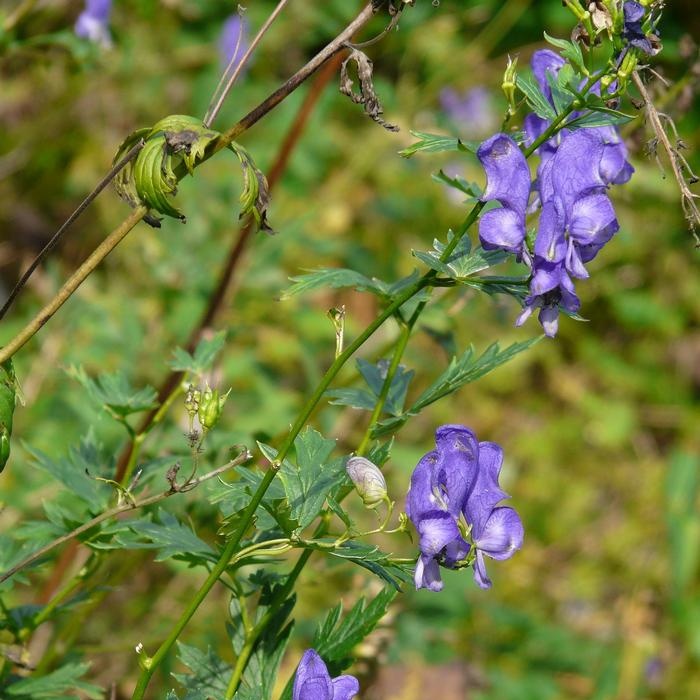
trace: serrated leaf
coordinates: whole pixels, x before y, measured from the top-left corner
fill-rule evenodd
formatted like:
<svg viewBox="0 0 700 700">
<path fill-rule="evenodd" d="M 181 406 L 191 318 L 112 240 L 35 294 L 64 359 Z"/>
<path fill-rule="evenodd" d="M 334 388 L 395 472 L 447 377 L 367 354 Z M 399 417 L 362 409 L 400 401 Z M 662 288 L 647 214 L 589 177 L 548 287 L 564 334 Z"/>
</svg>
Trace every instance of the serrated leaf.
<svg viewBox="0 0 700 700">
<path fill-rule="evenodd" d="M 105 508 L 113 491 L 112 487 L 92 477 L 102 474 L 113 474 L 113 457 L 107 458 L 102 454 L 101 448 L 95 441 L 93 432 L 82 438 L 79 445 L 70 448 L 67 456 L 56 458 L 50 457 L 42 452 L 27 445 L 23 445 L 34 459 L 33 464 L 51 475 L 72 492 L 88 504 L 92 512 L 99 512 Z"/>
<path fill-rule="evenodd" d="M 361 597 L 341 619 L 342 603 L 331 609 L 324 619 L 318 626 L 311 645 L 324 659 L 332 676 L 343 672 L 351 660 L 353 649 L 369 635 L 380 622 L 397 593 L 396 589 L 387 586 L 369 602 Z"/>
<path fill-rule="evenodd" d="M 562 39 L 555 38 L 549 35 L 545 30 L 544 35 L 545 40 L 550 44 L 560 49 L 561 49 L 561 54 L 564 58 L 569 60 L 575 67 L 582 71 L 585 71 L 585 64 L 582 52 L 580 47 L 577 43 Z"/>
<path fill-rule="evenodd" d="M 432 179 L 442 184 L 446 185 L 463 193 L 470 198 L 479 199 L 483 193 L 482 189 L 475 183 L 471 183 L 459 176 L 450 176 L 441 169 L 438 173 L 431 175 Z"/>
<path fill-rule="evenodd" d="M 33 676 L 19 680 L 3 689 L 7 697 L 16 698 L 20 700 L 54 700 L 65 696 L 65 692 L 79 690 L 83 695 L 91 700 L 101 700 L 104 696 L 104 692 L 99 686 L 80 680 L 90 668 L 90 663 L 70 663 L 58 669 L 41 677 Z"/>
<path fill-rule="evenodd" d="M 503 294 L 510 296 L 522 302 L 529 293 L 529 278 L 516 277 L 481 276 L 483 277 L 472 277 L 461 280 L 462 284 L 478 289 L 490 295 Z"/>
<path fill-rule="evenodd" d="M 418 152 L 436 152 L 455 151 L 475 153 L 479 144 L 475 142 L 466 142 L 456 137 L 432 134 L 425 132 L 411 130 L 410 134 L 419 140 L 414 143 L 405 149 L 399 151 L 399 155 L 406 158 L 413 156 Z"/>
<path fill-rule="evenodd" d="M 364 389 L 346 388 L 329 389 L 326 393 L 331 405 L 338 405 L 347 406 L 355 409 L 373 411 L 377 399 L 376 395 Z"/>
<path fill-rule="evenodd" d="M 587 106 L 591 111 L 566 123 L 567 128 L 575 129 L 580 128 L 594 128 L 604 126 L 619 126 L 633 121 L 636 117 L 625 113 L 602 106 Z"/>
<path fill-rule="evenodd" d="M 410 409 L 401 415 L 394 418 L 381 421 L 372 432 L 372 437 L 378 437 L 393 432 L 399 428 L 411 417 L 416 415 L 427 406 L 444 397 L 456 391 L 463 386 L 484 376 L 501 365 L 507 362 L 523 351 L 528 349 L 541 340 L 543 336 L 538 336 L 532 339 L 512 344 L 502 351 L 498 343 L 494 343 L 487 348 L 481 356 L 475 358 L 475 351 L 473 345 L 459 357 L 454 357 L 447 368 L 417 399 Z"/>
<path fill-rule="evenodd" d="M 279 473 L 291 510 L 291 517 L 297 521 L 302 530 L 314 520 L 323 507 L 327 495 L 333 487 L 345 474 L 341 459 L 330 460 L 330 456 L 335 446 L 335 441 L 325 438 L 312 428 L 308 428 L 295 439 L 296 466 L 286 460 L 282 463 Z"/>
<path fill-rule="evenodd" d="M 163 561 L 171 557 L 177 559 L 186 561 L 193 565 L 209 561 L 213 563 L 217 562 L 217 555 L 209 545 L 195 535 L 191 528 L 181 522 L 174 516 L 161 508 L 158 512 L 158 522 L 153 522 L 145 519 L 130 521 L 127 526 L 136 536 L 135 540 L 123 534 L 117 535 L 116 539 L 124 547 L 130 549 L 159 549 L 155 561 Z"/>
<path fill-rule="evenodd" d="M 226 694 L 228 682 L 233 671 L 232 667 L 218 656 L 209 646 L 205 652 L 197 648 L 178 641 L 178 654 L 180 661 L 193 673 L 172 673 L 173 677 L 189 692 L 185 700 L 201 697 L 205 700 L 218 700 Z"/>
<path fill-rule="evenodd" d="M 436 239 L 433 244 L 433 251 L 412 251 L 412 254 L 431 268 L 450 278 L 462 280 L 503 262 L 509 258 L 510 254 L 501 250 L 487 251 L 480 247 L 471 251 L 471 242 L 468 236 L 464 236 L 446 261 L 441 260 L 446 245 Z M 451 230 L 448 235 L 448 241 L 453 237 Z"/>
<path fill-rule="evenodd" d="M 370 279 L 358 272 L 348 269 L 322 269 L 290 278 L 294 284 L 282 293 L 280 297 L 283 301 L 296 295 L 322 288 L 353 288 L 358 291 L 368 291 L 382 295 L 384 291 L 377 280 Z"/>
<path fill-rule="evenodd" d="M 107 408 L 122 418 L 132 414 L 151 409 L 156 406 L 157 392 L 152 387 L 148 386 L 141 389 L 134 389 L 127 378 L 122 372 L 106 373 L 100 374 L 95 380 L 89 377 L 82 366 L 73 366 L 67 371 L 68 375 L 77 380 L 87 391 L 89 396 L 97 403 Z"/>
<path fill-rule="evenodd" d="M 348 541 L 339 546 L 327 551 L 328 555 L 350 561 L 366 569 L 399 591 L 402 582 L 411 580 L 412 570 L 403 565 L 396 564 L 387 553 L 383 552 L 377 547 L 354 541 Z"/>
<path fill-rule="evenodd" d="M 226 331 L 222 331 L 215 333 L 210 339 L 203 339 L 198 343 L 193 355 L 181 348 L 175 348 L 173 353 L 174 357 L 169 364 L 171 368 L 176 371 L 189 372 L 196 375 L 200 375 L 210 369 L 216 357 L 223 348 L 225 344 L 226 336 Z"/>
<path fill-rule="evenodd" d="M 517 86 L 525 96 L 529 107 L 539 116 L 545 119 L 550 120 L 555 119 L 557 115 L 554 109 L 535 81 L 530 75 L 526 76 L 518 74 L 516 78 L 516 82 Z"/>
</svg>

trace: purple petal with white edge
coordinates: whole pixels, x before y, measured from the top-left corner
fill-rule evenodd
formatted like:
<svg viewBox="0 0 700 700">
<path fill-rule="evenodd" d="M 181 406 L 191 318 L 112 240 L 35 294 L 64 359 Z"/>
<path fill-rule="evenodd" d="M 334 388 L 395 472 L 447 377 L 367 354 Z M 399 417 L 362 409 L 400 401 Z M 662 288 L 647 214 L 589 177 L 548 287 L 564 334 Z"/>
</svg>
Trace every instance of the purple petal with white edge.
<svg viewBox="0 0 700 700">
<path fill-rule="evenodd" d="M 538 319 L 543 328 L 546 337 L 555 338 L 558 332 L 558 322 L 559 310 L 558 306 L 543 306 L 538 315 Z"/>
<path fill-rule="evenodd" d="M 450 543 L 456 540 L 461 536 L 455 519 L 451 514 L 440 511 L 433 511 L 427 515 L 417 523 L 416 528 L 420 537 L 419 546 L 422 554 L 428 556 L 436 556 Z"/>
<path fill-rule="evenodd" d="M 342 675 L 332 680 L 333 692 L 332 700 L 351 700 L 359 691 L 359 682 L 354 676 L 348 675 Z"/>
<path fill-rule="evenodd" d="M 612 203 L 605 194 L 594 194 L 581 198 L 575 202 L 570 215 L 569 232 L 572 238 L 581 245 L 597 245 L 601 247 L 610 240 L 615 233 L 619 230 L 619 226 Z"/>
<path fill-rule="evenodd" d="M 416 589 L 426 588 L 434 592 L 440 592 L 444 585 L 440 575 L 440 569 L 438 563 L 434 558 L 421 555 L 416 564 L 416 568 L 414 574 L 414 581 Z"/>
<path fill-rule="evenodd" d="M 436 467 L 436 471 L 440 485 L 444 487 L 449 511 L 455 518 L 459 516 L 468 493 L 477 476 L 478 442 L 473 432 L 464 426 L 460 425 L 443 425 L 436 430 L 436 443 L 438 459 Z"/>
<path fill-rule="evenodd" d="M 533 74 L 543 94 L 551 101 L 551 89 L 547 77 L 547 73 L 555 77 L 566 61 L 554 51 L 547 49 L 535 51 L 531 59 L 531 66 Z"/>
<path fill-rule="evenodd" d="M 522 522 L 516 511 L 510 507 L 498 507 L 493 510 L 485 525 L 483 532 L 479 538 L 474 540 L 475 546 L 486 555 L 497 560 L 504 560 L 510 558 L 515 552 L 522 547 L 524 532 Z"/>
<path fill-rule="evenodd" d="M 554 199 L 544 203 L 539 222 L 539 226 L 534 247 L 535 255 L 549 263 L 560 263 L 564 258 L 566 253 L 565 226 L 564 217 Z"/>
<path fill-rule="evenodd" d="M 479 551 L 477 551 L 477 555 L 473 565 L 473 573 L 474 579 L 478 586 L 483 589 L 491 589 L 492 583 L 487 574 L 483 554 Z"/>
<path fill-rule="evenodd" d="M 477 151 L 477 155 L 486 173 L 487 179 L 487 185 L 482 198 L 485 201 L 497 200 L 506 207 L 513 209 L 519 215 L 524 218 L 530 191 L 530 173 L 525 157 L 513 139 L 505 134 L 498 133 L 482 143 Z"/>
<path fill-rule="evenodd" d="M 515 322 L 515 326 L 518 327 L 522 326 L 528 319 L 531 315 L 535 306 L 535 297 L 528 297 L 525 302 L 525 305 L 521 313 L 518 317 Z"/>
<path fill-rule="evenodd" d="M 472 526 L 471 535 L 474 540 L 478 540 L 496 504 L 509 496 L 499 488 L 498 480 L 503 458 L 503 452 L 500 446 L 491 442 L 480 442 L 479 447 L 478 475 L 466 502 L 463 512 L 468 524 Z"/>
<path fill-rule="evenodd" d="M 479 237 L 483 247 L 486 250 L 503 249 L 517 254 L 522 248 L 526 233 L 525 226 L 525 218 L 511 209 L 503 208 L 488 211 L 481 218 L 479 222 Z"/>
<path fill-rule="evenodd" d="M 293 700 L 332 700 L 333 692 L 330 675 L 322 659 L 314 649 L 308 649 L 303 655 L 296 671 L 293 688 Z"/>
<path fill-rule="evenodd" d="M 593 135 L 588 134 L 585 129 L 580 129 L 566 136 L 563 140 L 553 159 L 548 162 L 552 164 L 551 175 L 551 182 L 554 194 L 561 199 L 565 213 L 569 214 L 576 200 L 583 196 L 599 191 L 603 191 L 605 185 L 600 174 L 600 165 L 604 147 L 600 139 Z M 544 196 L 542 201 L 548 201 Z"/>
</svg>

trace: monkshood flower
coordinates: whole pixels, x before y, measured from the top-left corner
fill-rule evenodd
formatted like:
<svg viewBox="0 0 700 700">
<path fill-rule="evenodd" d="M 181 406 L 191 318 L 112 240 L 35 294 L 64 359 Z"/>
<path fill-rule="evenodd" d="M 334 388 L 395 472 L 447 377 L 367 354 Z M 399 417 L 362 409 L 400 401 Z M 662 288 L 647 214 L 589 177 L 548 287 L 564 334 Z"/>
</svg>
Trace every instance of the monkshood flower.
<svg viewBox="0 0 700 700">
<path fill-rule="evenodd" d="M 631 178 L 634 169 L 627 160 L 627 149 L 615 126 L 603 126 L 586 129 L 590 133 L 596 135 L 604 145 L 604 154 L 600 164 L 602 177 L 606 184 L 623 184 Z M 550 80 L 555 78 L 565 62 L 563 58 L 549 49 L 535 51 L 531 60 L 531 69 L 540 89 L 547 99 L 553 104 Z M 531 144 L 550 126 L 548 121 L 534 114 L 530 114 L 523 120 L 527 146 Z M 563 129 L 539 147 L 537 151 L 542 163 L 538 171 L 540 173 L 543 165 L 553 156 L 561 142 L 571 130 Z M 600 85 L 595 85 L 590 92 L 600 94 Z M 571 118 L 579 116 L 575 112 Z"/>
<path fill-rule="evenodd" d="M 247 50 L 248 48 L 248 31 L 247 24 L 240 14 L 236 13 L 228 18 L 224 23 L 219 42 L 219 49 L 223 66 L 228 66 L 233 59 L 233 64 L 231 70 L 235 69 Z"/>
<path fill-rule="evenodd" d="M 592 260 L 619 229 L 613 206 L 606 194 L 605 181 L 601 173 L 601 165 L 605 152 L 605 146 L 597 134 L 590 134 L 591 130 L 583 129 L 565 135 L 555 154 L 543 167 L 538 184 L 542 209 L 533 252 L 530 294 L 525 301 L 525 308 L 515 324 L 521 326 L 535 308 L 540 308 L 539 319 L 547 336 L 553 337 L 557 334 L 559 308 L 574 314 L 581 307 L 570 277 L 588 278 L 584 263 Z"/>
<path fill-rule="evenodd" d="M 484 555 L 497 559 L 507 559 L 522 545 L 523 529 L 519 516 L 512 508 L 496 506 L 507 496 L 499 487 L 498 479 L 502 461 L 502 449 L 494 443 L 478 442 L 473 432 L 463 425 L 444 425 L 436 430 L 436 449 L 426 454 L 419 462 L 412 475 L 405 511 L 418 532 L 420 553 L 414 574 L 415 588 L 426 588 L 432 591 L 440 591 L 443 586 L 440 574 L 440 566 L 455 569 L 474 564 L 474 579 L 481 588 L 492 586 L 485 570 Z"/>
<path fill-rule="evenodd" d="M 624 19 L 623 34 L 623 38 L 632 46 L 639 49 L 645 53 L 652 55 L 658 52 L 644 31 L 642 26 L 645 14 L 645 8 L 640 3 L 633 0 L 627 0 L 624 4 L 623 9 Z"/>
<path fill-rule="evenodd" d="M 347 461 L 346 470 L 365 506 L 369 508 L 376 508 L 379 504 L 388 500 L 387 487 L 384 476 L 378 467 L 366 458 L 359 456 L 353 456 Z"/>
<path fill-rule="evenodd" d="M 512 138 L 500 132 L 483 142 L 477 151 L 477 155 L 486 173 L 487 185 L 482 197 L 482 201 L 498 201 L 503 207 L 488 211 L 481 218 L 479 224 L 479 234 L 482 245 L 486 250 L 501 249 L 521 255 L 525 236 L 525 215 L 530 192 L 530 173 L 525 157 Z"/>
<path fill-rule="evenodd" d="M 111 46 L 112 42 L 109 27 L 109 22 L 112 5 L 112 0 L 86 0 L 84 10 L 77 19 L 74 28 L 76 35 L 80 37 L 99 44 L 105 47 Z"/>
<path fill-rule="evenodd" d="M 324 662 L 315 650 L 309 648 L 303 655 L 296 672 L 293 687 L 293 700 L 351 700 L 359 691 L 359 684 L 356 678 L 350 675 L 342 675 L 332 680 Z"/>
</svg>

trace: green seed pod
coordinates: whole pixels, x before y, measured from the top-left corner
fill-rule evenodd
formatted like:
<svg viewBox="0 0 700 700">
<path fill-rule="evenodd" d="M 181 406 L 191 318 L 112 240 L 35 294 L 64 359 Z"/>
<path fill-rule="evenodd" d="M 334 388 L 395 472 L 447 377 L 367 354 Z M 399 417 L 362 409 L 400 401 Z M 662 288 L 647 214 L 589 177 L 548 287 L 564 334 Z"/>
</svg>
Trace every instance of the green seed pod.
<svg viewBox="0 0 700 700">
<path fill-rule="evenodd" d="M 199 422 L 204 430 L 209 430 L 215 426 L 221 415 L 223 407 L 231 390 L 230 390 L 223 395 L 219 395 L 218 389 L 212 390 L 209 387 L 202 393 L 198 411 Z"/>
<path fill-rule="evenodd" d="M 13 418 L 15 408 L 16 396 L 16 380 L 13 365 L 11 359 L 9 359 L 0 365 L 0 473 L 3 470 L 10 455 L 10 440 L 12 432 Z"/>
</svg>

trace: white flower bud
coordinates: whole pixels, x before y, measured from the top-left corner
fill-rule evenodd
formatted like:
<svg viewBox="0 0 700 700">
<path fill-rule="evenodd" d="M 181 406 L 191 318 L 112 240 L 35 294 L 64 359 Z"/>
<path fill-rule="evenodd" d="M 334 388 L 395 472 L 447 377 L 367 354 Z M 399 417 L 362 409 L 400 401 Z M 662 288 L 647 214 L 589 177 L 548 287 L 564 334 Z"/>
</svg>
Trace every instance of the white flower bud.
<svg viewBox="0 0 700 700">
<path fill-rule="evenodd" d="M 385 478 L 377 466 L 367 459 L 359 456 L 353 456 L 348 461 L 346 467 L 347 472 L 363 502 L 369 508 L 374 508 L 387 498 L 387 490 Z"/>
</svg>

